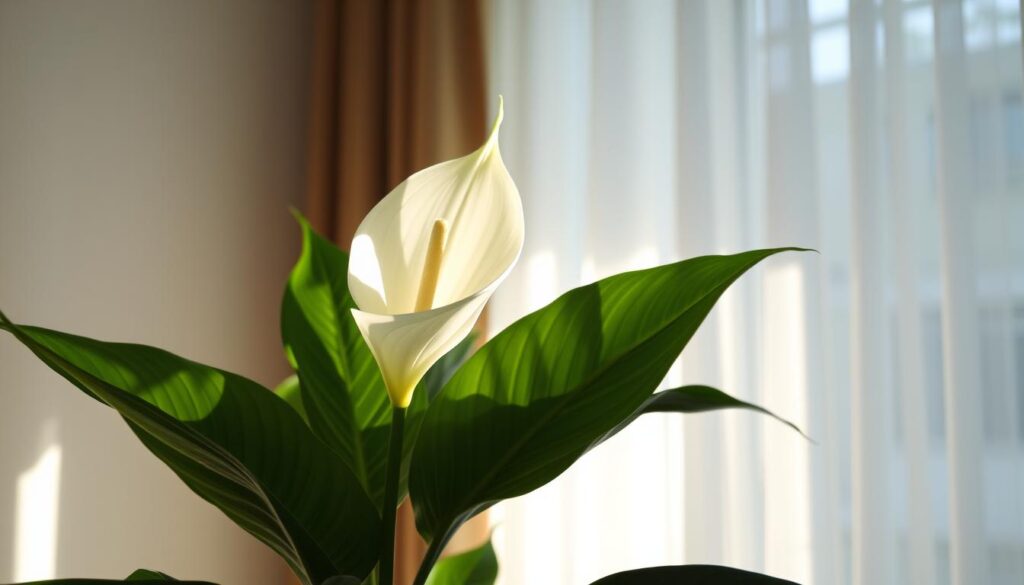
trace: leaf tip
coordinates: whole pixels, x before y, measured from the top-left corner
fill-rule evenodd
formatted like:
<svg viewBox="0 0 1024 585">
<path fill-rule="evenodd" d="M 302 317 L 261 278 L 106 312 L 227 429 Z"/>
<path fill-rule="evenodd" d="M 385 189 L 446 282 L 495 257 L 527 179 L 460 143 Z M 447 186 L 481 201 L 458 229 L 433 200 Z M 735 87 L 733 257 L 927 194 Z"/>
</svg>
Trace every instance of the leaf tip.
<svg viewBox="0 0 1024 585">
<path fill-rule="evenodd" d="M 289 211 L 295 220 L 303 227 L 309 226 L 309 222 L 302 212 L 297 207 L 293 206 L 289 206 Z"/>
<path fill-rule="evenodd" d="M 814 248 L 795 246 L 791 246 L 782 249 L 782 251 L 810 252 L 821 255 L 820 251 Z"/>
</svg>

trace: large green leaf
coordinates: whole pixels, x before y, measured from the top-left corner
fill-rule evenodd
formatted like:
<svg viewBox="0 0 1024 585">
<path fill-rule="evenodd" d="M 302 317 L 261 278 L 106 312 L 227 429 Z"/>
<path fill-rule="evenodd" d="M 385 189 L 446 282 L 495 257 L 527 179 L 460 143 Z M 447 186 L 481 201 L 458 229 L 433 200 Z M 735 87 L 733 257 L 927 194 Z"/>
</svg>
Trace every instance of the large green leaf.
<svg viewBox="0 0 1024 585">
<path fill-rule="evenodd" d="M 297 374 L 293 374 L 282 381 L 279 385 L 274 388 L 274 392 L 293 408 L 302 419 L 308 423 L 308 418 L 302 400 L 301 388 Z"/>
<path fill-rule="evenodd" d="M 62 579 L 27 582 L 11 585 L 109 585 L 131 583 L 134 585 L 165 585 L 168 583 L 173 583 L 179 585 L 216 585 L 206 581 L 182 581 L 171 579 L 156 578 L 150 579 L 129 578 L 125 580 L 99 579 L 85 578 L 68 578 Z"/>
<path fill-rule="evenodd" d="M 282 400 L 263 387 L 242 377 L 187 360 L 158 349 L 134 344 L 108 343 L 40 328 L 13 325 L 0 312 L 0 327 L 10 332 L 54 370 L 94 398 L 116 409 L 146 446 L 172 468 L 187 485 L 281 555 L 306 583 L 318 584 L 332 575 L 367 575 L 375 564 L 380 523 L 378 512 L 347 465 L 310 432 L 299 416 Z"/>
<path fill-rule="evenodd" d="M 353 320 L 350 309 L 356 308 L 347 287 L 348 255 L 316 233 L 305 219 L 297 215 L 302 231 L 303 243 L 301 255 L 291 274 L 285 290 L 281 313 L 281 329 L 286 351 L 295 362 L 301 388 L 301 399 L 312 430 L 346 462 L 378 507 L 383 499 L 390 420 L 390 402 L 377 365 Z"/>
<path fill-rule="evenodd" d="M 781 249 L 748 252 L 730 256 L 705 256 L 651 269 L 617 275 L 568 292 L 551 304 L 519 320 L 486 344 L 457 372 L 427 411 L 411 463 L 410 488 L 420 531 L 437 549 L 463 521 L 498 501 L 531 492 L 563 472 L 595 442 L 636 411 L 661 380 L 722 293 L 746 270 Z"/>
<path fill-rule="evenodd" d="M 440 393 L 443 388 L 467 359 L 478 336 L 475 332 L 471 332 L 468 336 L 447 353 L 429 369 L 417 387 L 416 393 L 424 394 L 427 398 L 426 402 L 432 401 Z"/>
<path fill-rule="evenodd" d="M 147 569 L 138 569 L 126 578 L 126 581 L 133 582 L 152 580 L 161 581 L 179 581 L 164 573 Z"/>
<path fill-rule="evenodd" d="M 18 585 L 101 585 L 118 584 L 130 582 L 136 585 L 156 585 L 171 582 L 183 585 L 215 585 L 205 581 L 180 581 L 161 572 L 144 569 L 138 569 L 123 580 L 94 579 L 84 578 L 74 578 L 27 582 Z"/>
<path fill-rule="evenodd" d="M 667 566 L 638 569 L 614 574 L 595 581 L 590 585 L 796 585 L 794 582 L 734 568 L 710 565 L 686 565 L 682 566 Z"/>
<path fill-rule="evenodd" d="M 303 237 L 302 254 L 289 279 L 282 306 L 281 323 L 286 352 L 296 368 L 298 379 L 285 380 L 276 391 L 298 409 L 315 433 L 336 451 L 355 473 L 378 507 L 383 497 L 391 416 L 389 399 L 376 362 L 354 322 L 351 311 L 355 306 L 347 287 L 348 254 L 316 233 L 305 219 L 298 215 Z M 405 497 L 408 467 L 420 422 L 430 401 L 464 361 L 475 337 L 471 335 L 431 367 L 418 386 L 407 414 L 402 471 L 398 501 Z"/>
<path fill-rule="evenodd" d="M 498 576 L 498 561 L 490 539 L 478 548 L 441 559 L 433 568 L 427 580 L 425 585 L 493 585 Z"/>
<path fill-rule="evenodd" d="M 809 439 L 797 425 L 762 407 L 737 399 L 713 387 L 702 385 L 688 385 L 655 393 L 647 398 L 632 414 L 595 442 L 593 446 L 601 443 L 618 433 L 642 415 L 656 413 L 694 413 L 725 409 L 745 409 L 760 413 L 771 417 Z"/>
<path fill-rule="evenodd" d="M 406 415 L 404 448 L 401 469 L 399 500 L 407 493 L 408 476 L 413 452 L 425 415 L 430 404 L 469 356 L 477 336 L 476 332 L 470 334 L 431 367 L 417 386 Z"/>
</svg>

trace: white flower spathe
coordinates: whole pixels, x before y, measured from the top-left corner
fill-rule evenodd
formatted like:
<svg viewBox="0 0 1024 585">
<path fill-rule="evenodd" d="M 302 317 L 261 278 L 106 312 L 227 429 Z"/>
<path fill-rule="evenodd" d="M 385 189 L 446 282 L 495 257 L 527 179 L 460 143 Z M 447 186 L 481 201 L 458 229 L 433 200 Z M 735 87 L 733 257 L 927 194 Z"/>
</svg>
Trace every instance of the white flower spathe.
<svg viewBox="0 0 1024 585">
<path fill-rule="evenodd" d="M 490 136 L 480 148 L 464 157 L 440 163 L 412 175 L 379 202 L 363 220 L 354 237 L 350 252 L 348 286 L 358 309 L 353 309 L 354 318 L 379 366 L 393 404 L 403 409 L 409 405 L 416 384 L 433 364 L 469 334 L 489 298 L 517 261 L 523 247 L 524 221 L 519 193 L 502 161 L 498 144 L 498 133 L 504 112 L 501 101 Z"/>
</svg>

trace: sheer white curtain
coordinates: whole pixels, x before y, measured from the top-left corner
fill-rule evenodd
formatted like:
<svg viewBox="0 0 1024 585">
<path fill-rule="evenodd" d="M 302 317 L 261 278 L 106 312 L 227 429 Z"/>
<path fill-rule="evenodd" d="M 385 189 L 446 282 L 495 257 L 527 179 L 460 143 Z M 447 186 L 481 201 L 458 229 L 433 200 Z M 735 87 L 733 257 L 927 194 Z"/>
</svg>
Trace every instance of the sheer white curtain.
<svg viewBox="0 0 1024 585">
<path fill-rule="evenodd" d="M 523 259 L 491 305 L 496 330 L 568 289 L 611 273 L 699 255 L 778 245 L 812 246 L 821 253 L 790 254 L 771 260 L 738 283 L 709 318 L 666 383 L 707 382 L 798 422 L 816 441 L 813 445 L 774 421 L 743 412 L 690 416 L 653 415 L 592 453 L 552 484 L 495 510 L 504 584 L 585 583 L 616 570 L 659 564 L 711 562 L 749 568 L 812 584 L 949 583 L 963 585 L 1024 583 L 1024 116 L 1019 0 L 750 0 L 612 2 L 493 0 L 490 12 L 492 89 L 507 99 L 502 151 L 524 197 L 528 235 Z"/>
</svg>

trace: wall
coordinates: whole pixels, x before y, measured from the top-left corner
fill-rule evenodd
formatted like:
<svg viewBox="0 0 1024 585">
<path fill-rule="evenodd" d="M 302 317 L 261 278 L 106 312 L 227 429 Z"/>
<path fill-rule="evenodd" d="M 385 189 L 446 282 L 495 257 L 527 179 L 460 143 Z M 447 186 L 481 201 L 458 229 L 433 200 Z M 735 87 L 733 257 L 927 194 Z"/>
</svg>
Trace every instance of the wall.
<svg viewBox="0 0 1024 585">
<path fill-rule="evenodd" d="M 297 253 L 298 233 L 288 213 L 302 192 L 310 10 L 307 3 L 260 1 L 0 1 L 0 307 L 14 320 L 109 339 L 151 344 L 273 384 L 286 372 L 278 339 L 278 301 L 286 274 Z M 181 577 L 204 578 L 227 585 L 283 583 L 285 570 L 266 549 L 189 491 L 136 441 L 122 421 L 45 368 L 5 334 L 0 346 L 0 581 L 55 576 L 122 577 L 140 565 Z"/>
</svg>

